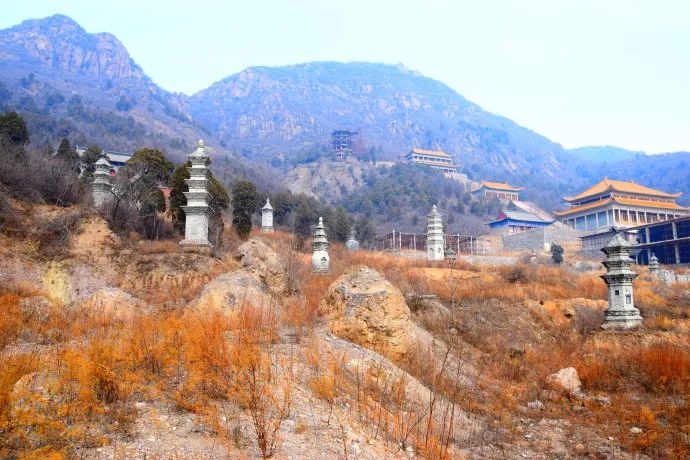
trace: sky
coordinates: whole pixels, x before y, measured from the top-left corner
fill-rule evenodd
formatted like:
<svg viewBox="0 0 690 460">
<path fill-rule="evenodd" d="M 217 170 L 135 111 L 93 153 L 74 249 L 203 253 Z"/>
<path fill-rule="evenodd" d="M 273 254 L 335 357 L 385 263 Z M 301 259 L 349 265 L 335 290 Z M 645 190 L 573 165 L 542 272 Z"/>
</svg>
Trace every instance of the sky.
<svg viewBox="0 0 690 460">
<path fill-rule="evenodd" d="M 101 1 L 89 0 L 2 0 L 1 29 L 29 19 L 60 13 L 72 17 L 89 32 L 111 32 L 121 40 L 135 60 L 153 80 L 167 90 L 192 94 L 227 76 L 251 66 L 275 66 L 322 60 L 398 63 L 444 83 L 484 109 L 506 117 L 569 148 L 590 145 L 611 145 L 654 153 L 690 150 L 690 0 L 514 0 L 351 0 L 347 1 L 287 0 L 135 0 Z"/>
</svg>

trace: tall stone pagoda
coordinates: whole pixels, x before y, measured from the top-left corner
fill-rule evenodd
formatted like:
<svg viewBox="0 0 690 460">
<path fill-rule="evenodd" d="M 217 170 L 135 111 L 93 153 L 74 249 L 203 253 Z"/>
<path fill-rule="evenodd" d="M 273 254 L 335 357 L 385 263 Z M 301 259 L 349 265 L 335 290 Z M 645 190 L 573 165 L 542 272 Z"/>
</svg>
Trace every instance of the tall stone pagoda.
<svg viewBox="0 0 690 460">
<path fill-rule="evenodd" d="M 113 181 L 112 170 L 112 166 L 106 157 L 103 156 L 97 160 L 94 165 L 93 181 L 91 186 L 94 205 L 97 208 L 103 208 L 108 201 L 112 198 L 112 185 Z"/>
<path fill-rule="evenodd" d="M 437 210 L 436 205 L 434 205 L 431 212 L 427 217 L 427 259 L 432 261 L 437 260 L 444 260 L 444 240 L 442 220 L 442 216 Z"/>
<path fill-rule="evenodd" d="M 356 232 L 354 228 L 355 227 L 352 227 L 348 238 L 345 244 L 346 249 L 353 252 L 359 250 L 359 248 L 360 244 L 356 238 Z"/>
<path fill-rule="evenodd" d="M 602 250 L 606 255 L 606 259 L 603 263 L 608 272 L 601 276 L 608 286 L 608 295 L 609 305 L 604 314 L 603 329 L 624 330 L 634 328 L 641 324 L 642 318 L 638 309 L 634 307 L 633 282 L 637 275 L 630 268 L 633 261 L 630 257 L 633 244 L 625 240 L 618 232 L 606 245 Z"/>
<path fill-rule="evenodd" d="M 262 209 L 261 228 L 262 232 L 273 232 L 273 209 L 268 198 L 265 204 Z"/>
<path fill-rule="evenodd" d="M 313 250 L 312 259 L 312 271 L 315 273 L 328 273 L 330 270 L 330 258 L 328 252 L 328 248 L 330 244 L 328 241 L 322 217 L 320 217 L 316 228 L 312 245 Z"/>
<path fill-rule="evenodd" d="M 182 207 L 185 213 L 185 238 L 180 244 L 186 246 L 196 246 L 210 248 L 211 244 L 209 240 L 209 219 L 211 214 L 210 201 L 211 195 L 209 191 L 210 187 L 209 172 L 208 166 L 211 161 L 205 150 L 204 142 L 200 139 L 197 143 L 197 149 L 188 156 L 191 166 L 189 168 L 190 178 L 185 180 L 189 191 L 183 193 L 187 199 L 187 205 Z"/>
</svg>

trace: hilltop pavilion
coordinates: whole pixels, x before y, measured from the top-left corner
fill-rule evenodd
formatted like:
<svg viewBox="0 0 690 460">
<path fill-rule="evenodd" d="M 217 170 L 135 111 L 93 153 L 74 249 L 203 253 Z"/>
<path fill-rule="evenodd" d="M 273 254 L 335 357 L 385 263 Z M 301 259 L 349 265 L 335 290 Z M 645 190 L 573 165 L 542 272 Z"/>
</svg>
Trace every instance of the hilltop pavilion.
<svg viewBox="0 0 690 460">
<path fill-rule="evenodd" d="M 631 182 L 612 180 L 605 177 L 602 181 L 573 197 L 563 197 L 564 201 L 570 204 L 570 208 L 554 213 L 559 221 L 576 230 L 598 230 L 613 227 L 627 228 L 649 223 L 664 221 L 686 215 L 690 209 L 679 205 L 675 202 L 683 193 L 667 193 Z"/>
</svg>

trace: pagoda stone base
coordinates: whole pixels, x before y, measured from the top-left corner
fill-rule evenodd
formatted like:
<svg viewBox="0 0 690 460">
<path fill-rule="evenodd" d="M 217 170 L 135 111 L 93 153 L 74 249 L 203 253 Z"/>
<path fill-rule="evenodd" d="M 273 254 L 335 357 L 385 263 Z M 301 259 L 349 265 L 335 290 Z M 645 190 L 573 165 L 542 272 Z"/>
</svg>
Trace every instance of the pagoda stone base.
<svg viewBox="0 0 690 460">
<path fill-rule="evenodd" d="M 636 328 L 641 326 L 643 319 L 637 309 L 629 309 L 631 310 L 619 311 L 607 311 L 604 313 L 605 317 L 604 323 L 601 327 L 606 330 L 627 330 Z"/>
<path fill-rule="evenodd" d="M 274 231 L 273 227 L 269 227 L 263 226 L 261 228 L 261 232 L 264 233 L 270 233 Z"/>
</svg>

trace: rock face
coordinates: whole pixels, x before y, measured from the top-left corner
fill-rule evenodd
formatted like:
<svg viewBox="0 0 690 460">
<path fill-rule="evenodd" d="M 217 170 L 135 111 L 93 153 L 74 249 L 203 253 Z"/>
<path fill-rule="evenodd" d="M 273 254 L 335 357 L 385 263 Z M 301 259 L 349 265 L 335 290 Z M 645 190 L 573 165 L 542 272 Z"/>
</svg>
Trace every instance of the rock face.
<svg viewBox="0 0 690 460">
<path fill-rule="evenodd" d="M 131 319 L 146 308 L 145 303 L 126 292 L 114 287 L 107 287 L 98 290 L 79 306 L 91 315 L 108 318 L 117 321 L 126 321 Z"/>
<path fill-rule="evenodd" d="M 246 271 L 257 276 L 271 292 L 278 294 L 287 292 L 294 289 L 289 284 L 288 270 L 285 263 L 278 254 L 265 244 L 260 241 L 252 239 L 242 244 L 238 249 L 235 256 L 236 259 Z"/>
<path fill-rule="evenodd" d="M 397 360 L 407 354 L 414 340 L 413 326 L 410 317 L 410 311 L 401 292 L 374 270 L 364 267 L 352 273 L 341 276 L 328 289 L 326 295 L 319 305 L 319 312 L 327 318 L 330 330 L 336 335 Z"/>
<path fill-rule="evenodd" d="M 228 314 L 234 312 L 244 304 L 261 308 L 270 306 L 273 302 L 271 297 L 267 292 L 257 277 L 243 270 L 238 270 L 220 275 L 209 282 L 204 288 L 198 298 L 190 304 L 190 309 L 197 311 L 218 311 Z"/>
</svg>

